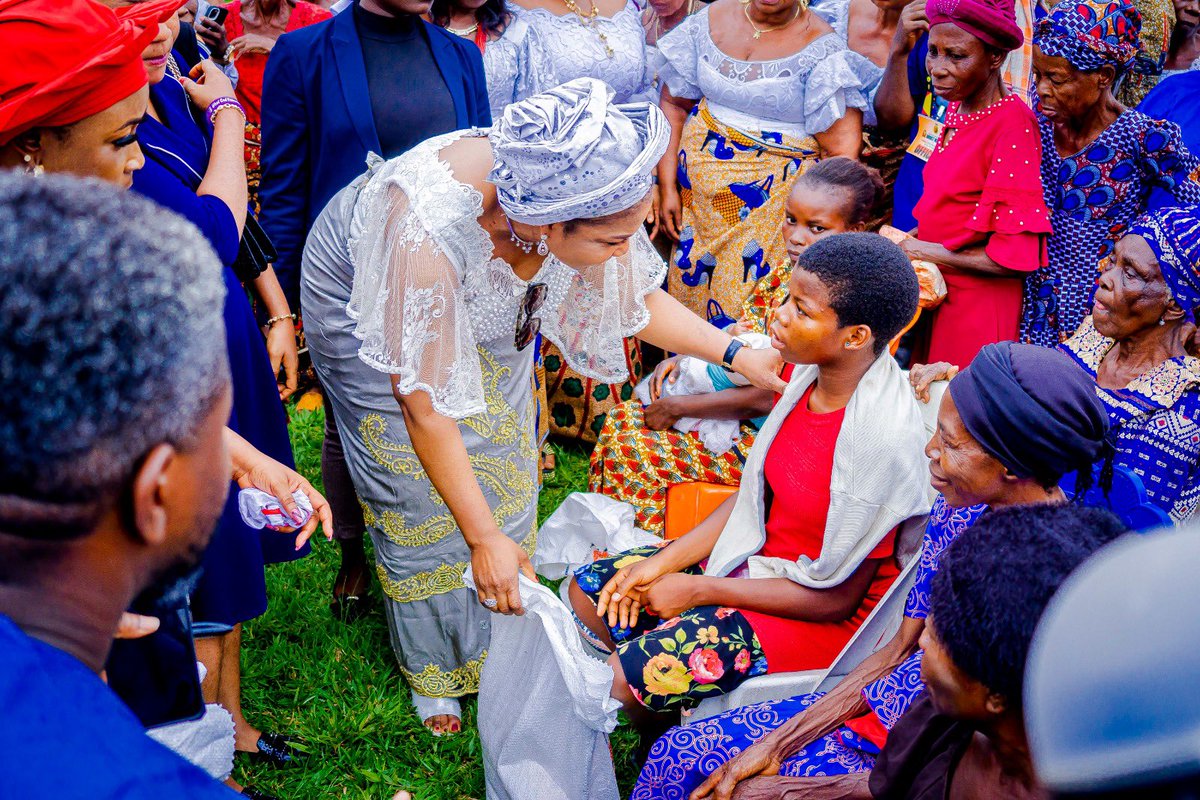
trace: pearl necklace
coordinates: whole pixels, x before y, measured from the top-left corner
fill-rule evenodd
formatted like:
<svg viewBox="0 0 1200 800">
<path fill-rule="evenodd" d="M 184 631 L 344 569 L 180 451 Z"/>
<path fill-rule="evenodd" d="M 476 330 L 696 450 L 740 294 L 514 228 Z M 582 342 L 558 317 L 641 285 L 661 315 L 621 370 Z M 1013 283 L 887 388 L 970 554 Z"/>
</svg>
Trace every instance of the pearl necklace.
<svg viewBox="0 0 1200 800">
<path fill-rule="evenodd" d="M 463 38 L 470 38 L 477 32 L 479 27 L 478 23 L 476 23 L 467 28 L 460 29 L 451 27 L 448 24 L 445 29 L 449 32 Z"/>
</svg>

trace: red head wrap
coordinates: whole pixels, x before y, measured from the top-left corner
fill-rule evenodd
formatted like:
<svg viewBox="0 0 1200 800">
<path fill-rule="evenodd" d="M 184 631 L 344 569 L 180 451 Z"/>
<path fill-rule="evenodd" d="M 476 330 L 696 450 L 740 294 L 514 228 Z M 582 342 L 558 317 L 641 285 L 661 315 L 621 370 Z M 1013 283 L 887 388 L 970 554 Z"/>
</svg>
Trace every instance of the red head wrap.
<svg viewBox="0 0 1200 800">
<path fill-rule="evenodd" d="M 945 23 L 951 23 L 987 44 L 1004 51 L 1011 51 L 1021 46 L 1024 41 L 1023 31 L 1016 22 L 1014 0 L 927 0 L 926 11 L 930 26 Z"/>
<path fill-rule="evenodd" d="M 0 50 L 9 64 L 21 66 L 0 71 L 0 144 L 5 144 L 32 128 L 70 125 L 106 109 L 135 93 L 148 82 L 141 54 L 157 34 L 159 24 L 175 13 L 185 0 L 155 0 L 131 6 L 118 17 L 112 10 L 91 0 L 0 0 Z"/>
</svg>

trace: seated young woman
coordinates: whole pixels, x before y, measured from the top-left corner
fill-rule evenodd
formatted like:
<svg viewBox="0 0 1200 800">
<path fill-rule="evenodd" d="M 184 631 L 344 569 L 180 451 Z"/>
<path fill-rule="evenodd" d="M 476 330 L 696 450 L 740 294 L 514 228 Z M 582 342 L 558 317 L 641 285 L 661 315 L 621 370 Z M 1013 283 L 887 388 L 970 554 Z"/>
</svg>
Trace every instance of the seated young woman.
<svg viewBox="0 0 1200 800">
<path fill-rule="evenodd" d="M 918 281 L 901 249 L 874 233 L 848 233 L 822 239 L 798 255 L 785 299 L 771 325 L 772 344 L 794 368 L 790 383 L 768 418 L 748 458 L 740 490 L 690 533 L 662 547 L 637 548 L 578 569 L 569 588 L 570 603 L 591 641 L 609 652 L 615 675 L 612 694 L 638 720 L 640 710 L 671 711 L 729 691 L 756 674 L 827 667 L 899 574 L 894 556 L 897 528 L 910 519 L 922 523 L 930 508 L 921 413 L 903 375 L 885 346 L 916 312 Z"/>
<path fill-rule="evenodd" d="M 610 412 L 591 456 L 588 489 L 633 505 L 639 528 L 661 536 L 664 526 L 667 489 L 673 484 L 697 481 L 733 486 L 740 484 L 744 465 L 762 422 L 777 398 L 774 392 L 753 387 L 728 387 L 705 395 L 661 397 L 662 382 L 675 380 L 675 357 L 660 363 L 651 380 L 651 404 L 643 406 L 637 399 L 620 404 Z M 782 231 L 789 260 L 758 282 L 744 303 L 736 332 L 765 332 L 768 315 L 786 293 L 792 263 L 811 243 L 833 234 L 862 231 L 879 206 L 884 184 L 877 172 L 849 158 L 837 157 L 820 161 L 797 178 L 787 198 Z M 705 419 L 741 420 L 740 437 L 733 447 L 721 454 L 710 453 L 696 434 L 679 432 L 671 427 L 684 416 Z"/>
</svg>

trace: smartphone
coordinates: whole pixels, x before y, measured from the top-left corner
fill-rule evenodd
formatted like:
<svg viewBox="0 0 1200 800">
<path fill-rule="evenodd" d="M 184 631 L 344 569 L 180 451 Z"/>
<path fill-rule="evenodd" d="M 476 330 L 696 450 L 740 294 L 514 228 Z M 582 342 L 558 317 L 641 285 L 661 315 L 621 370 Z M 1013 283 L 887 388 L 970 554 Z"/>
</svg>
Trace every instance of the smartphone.
<svg viewBox="0 0 1200 800">
<path fill-rule="evenodd" d="M 160 619 L 160 628 L 145 638 L 115 641 L 106 666 L 109 686 L 135 714 L 146 728 L 153 728 L 176 722 L 197 719 L 204 713 L 204 703 L 196 662 L 190 606 L 185 601 L 170 610 L 154 609 L 152 614 Z"/>
<path fill-rule="evenodd" d="M 223 6 L 215 5 L 202 1 L 198 3 L 197 14 L 212 20 L 218 25 L 223 26 L 228 14 L 228 9 Z"/>
</svg>

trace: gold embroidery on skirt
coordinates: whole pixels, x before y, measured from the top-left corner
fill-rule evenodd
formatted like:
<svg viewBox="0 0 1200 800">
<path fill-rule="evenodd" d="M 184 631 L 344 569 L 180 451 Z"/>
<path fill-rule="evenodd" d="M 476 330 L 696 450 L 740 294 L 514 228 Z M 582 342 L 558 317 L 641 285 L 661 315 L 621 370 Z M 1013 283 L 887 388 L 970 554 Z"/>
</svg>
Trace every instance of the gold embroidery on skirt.
<svg viewBox="0 0 1200 800">
<path fill-rule="evenodd" d="M 416 573 L 409 577 L 396 580 L 390 577 L 385 567 L 381 564 L 376 564 L 377 574 L 384 593 L 391 599 L 399 603 L 417 602 L 441 594 L 466 588 L 462 580 L 462 576 L 470 562 L 463 561 L 450 564 L 443 564 L 430 571 Z M 537 527 L 535 521 L 528 536 L 520 545 L 531 557 L 536 548 L 537 536 Z"/>
<path fill-rule="evenodd" d="M 461 667 L 446 671 L 434 664 L 428 664 L 417 674 L 400 667 L 401 671 L 413 690 L 426 697 L 455 697 L 478 692 L 481 670 L 487 654 L 485 649 L 478 659 L 469 661 Z"/>
</svg>

